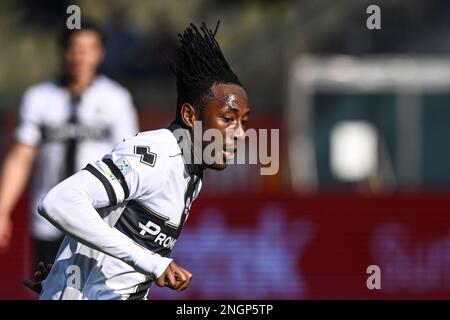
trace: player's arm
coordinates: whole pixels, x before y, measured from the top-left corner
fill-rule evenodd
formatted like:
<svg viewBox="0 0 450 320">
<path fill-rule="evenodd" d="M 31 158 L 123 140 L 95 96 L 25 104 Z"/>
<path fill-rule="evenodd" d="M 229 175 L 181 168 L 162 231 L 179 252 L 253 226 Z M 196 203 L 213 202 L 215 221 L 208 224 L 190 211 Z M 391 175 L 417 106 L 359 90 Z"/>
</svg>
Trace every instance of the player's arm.
<svg viewBox="0 0 450 320">
<path fill-rule="evenodd" d="M 54 187 L 46 196 L 39 206 L 38 212 L 65 233 L 82 243 L 90 247 L 117 258 L 136 268 L 140 272 L 153 275 L 157 278 L 163 274 L 172 260 L 155 254 L 137 244 L 118 230 L 109 226 L 100 216 L 95 208 L 111 205 L 111 190 L 106 188 L 99 178 L 86 170 L 82 170 Z"/>
<path fill-rule="evenodd" d="M 36 91 L 30 88 L 24 95 L 19 114 L 20 121 L 15 133 L 16 142 L 9 151 L 0 170 L 0 251 L 9 246 L 12 230 L 11 213 L 18 199 L 22 193 L 27 183 L 35 159 L 37 154 L 37 147 L 41 139 L 41 132 L 39 126 L 40 121 L 39 106 L 35 103 L 39 103 L 40 99 L 36 95 Z"/>
<path fill-rule="evenodd" d="M 17 201 L 24 189 L 29 178 L 32 166 L 37 153 L 36 147 L 29 145 L 18 143 L 16 143 L 11 149 L 7 155 L 0 174 L 0 250 L 6 248 L 9 244 L 12 230 L 11 215 L 13 209 Z"/>
<path fill-rule="evenodd" d="M 137 153 L 135 146 L 142 141 L 137 137 L 133 137 L 129 141 L 119 144 L 112 154 L 108 155 L 101 161 L 89 165 L 83 170 L 62 182 L 51 190 L 40 205 L 39 212 L 57 227 L 84 244 L 88 246 L 120 259 L 136 268 L 140 272 L 155 275 L 157 285 L 164 285 L 177 290 L 181 290 L 187 287 L 193 275 L 170 259 L 162 257 L 141 246 L 116 229 L 109 226 L 99 215 L 95 208 L 118 204 L 125 200 L 136 199 L 145 196 L 150 196 L 165 185 L 168 175 L 168 161 L 165 161 L 164 148 L 160 146 L 159 161 L 150 165 L 141 159 L 143 154 Z M 156 151 L 159 147 L 151 145 L 150 149 Z"/>
</svg>

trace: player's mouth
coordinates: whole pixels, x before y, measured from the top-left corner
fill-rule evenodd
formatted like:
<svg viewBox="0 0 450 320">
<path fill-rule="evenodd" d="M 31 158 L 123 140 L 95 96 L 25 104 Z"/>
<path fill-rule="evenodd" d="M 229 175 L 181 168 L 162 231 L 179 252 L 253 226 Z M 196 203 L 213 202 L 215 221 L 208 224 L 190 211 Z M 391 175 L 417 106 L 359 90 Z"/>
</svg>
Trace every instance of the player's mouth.
<svg viewBox="0 0 450 320">
<path fill-rule="evenodd" d="M 222 151 L 226 160 L 229 161 L 233 159 L 234 159 L 234 158 L 237 150 L 238 149 L 234 147 L 233 149 L 231 148 L 227 148 Z"/>
</svg>

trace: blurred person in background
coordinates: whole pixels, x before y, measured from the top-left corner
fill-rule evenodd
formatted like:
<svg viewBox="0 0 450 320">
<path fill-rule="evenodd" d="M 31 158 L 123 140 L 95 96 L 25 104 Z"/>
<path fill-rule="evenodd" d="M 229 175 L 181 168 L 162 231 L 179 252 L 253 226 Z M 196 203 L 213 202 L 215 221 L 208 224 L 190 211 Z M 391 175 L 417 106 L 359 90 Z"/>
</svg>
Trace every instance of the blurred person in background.
<svg viewBox="0 0 450 320">
<path fill-rule="evenodd" d="M 63 64 L 62 71 L 56 79 L 31 86 L 24 94 L 19 115 L 20 120 L 15 135 L 15 142 L 6 156 L 0 175 L 0 251 L 6 251 L 9 246 L 13 227 L 12 211 L 25 188 L 30 175 L 33 175 L 32 210 L 31 224 L 32 234 L 35 245 L 35 261 L 53 262 L 64 234 L 37 213 L 36 209 L 38 201 L 55 185 L 111 150 L 115 144 L 128 137 L 135 135 L 138 131 L 137 117 L 130 93 L 122 86 L 97 71 L 105 55 L 105 40 L 102 30 L 94 23 L 83 21 L 82 29 L 69 30 L 65 28 L 61 36 L 62 58 Z"/>
</svg>

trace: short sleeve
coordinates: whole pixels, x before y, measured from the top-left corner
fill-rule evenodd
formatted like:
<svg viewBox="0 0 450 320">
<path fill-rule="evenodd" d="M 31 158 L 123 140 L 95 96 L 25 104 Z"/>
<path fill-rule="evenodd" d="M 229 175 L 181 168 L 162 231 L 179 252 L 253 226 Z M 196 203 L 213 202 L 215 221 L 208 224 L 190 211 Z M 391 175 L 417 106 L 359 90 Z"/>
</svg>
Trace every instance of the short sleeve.
<svg viewBox="0 0 450 320">
<path fill-rule="evenodd" d="M 15 133 L 15 137 L 17 142 L 35 146 L 39 144 L 41 140 L 40 121 L 39 109 L 37 103 L 37 99 L 34 91 L 29 89 L 24 95 L 22 101 L 19 112 L 19 123 L 16 129 Z"/>
<path fill-rule="evenodd" d="M 167 179 L 169 170 L 169 159 L 166 151 L 155 143 L 144 142 L 136 137 L 132 137 L 117 145 L 113 151 L 102 159 L 88 165 L 85 169 L 89 171 L 96 176 L 103 184 L 107 192 L 110 199 L 110 203 L 113 205 L 123 202 L 124 200 L 139 199 L 146 196 L 150 196 L 162 187 Z"/>
</svg>

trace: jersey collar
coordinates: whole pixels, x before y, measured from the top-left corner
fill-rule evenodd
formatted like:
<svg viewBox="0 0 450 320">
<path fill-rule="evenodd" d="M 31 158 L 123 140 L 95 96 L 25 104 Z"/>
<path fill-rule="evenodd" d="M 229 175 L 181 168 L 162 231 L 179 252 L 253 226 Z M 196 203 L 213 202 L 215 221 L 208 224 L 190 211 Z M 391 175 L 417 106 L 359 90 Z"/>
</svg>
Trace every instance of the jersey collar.
<svg viewBox="0 0 450 320">
<path fill-rule="evenodd" d="M 176 129 L 177 133 L 178 134 L 174 134 L 181 151 L 183 158 L 185 164 L 190 175 L 193 174 L 202 178 L 203 174 L 203 169 L 201 164 L 196 164 L 194 160 L 197 156 L 194 151 L 193 143 L 192 140 L 191 135 L 188 129 L 182 127 L 181 125 L 174 121 L 170 125 L 168 128 L 173 134 Z M 186 145 L 185 141 L 188 141 L 188 144 L 191 149 L 191 152 L 182 152 Z"/>
</svg>

